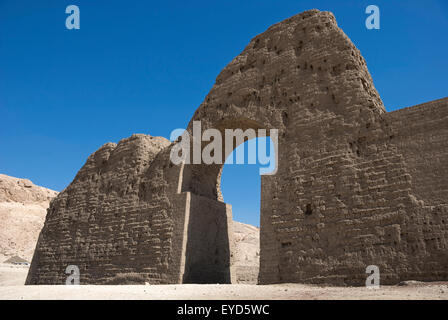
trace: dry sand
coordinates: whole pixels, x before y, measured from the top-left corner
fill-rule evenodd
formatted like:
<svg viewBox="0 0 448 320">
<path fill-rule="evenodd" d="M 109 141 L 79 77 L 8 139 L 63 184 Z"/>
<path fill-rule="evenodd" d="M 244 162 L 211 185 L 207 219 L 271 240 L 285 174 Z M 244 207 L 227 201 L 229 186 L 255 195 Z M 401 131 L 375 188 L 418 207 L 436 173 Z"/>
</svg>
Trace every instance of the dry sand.
<svg viewBox="0 0 448 320">
<path fill-rule="evenodd" d="M 9 286 L 24 286 L 26 278 L 29 268 L 28 266 L 14 265 L 12 264 L 0 263 L 0 287 Z"/>
<path fill-rule="evenodd" d="M 448 300 L 448 287 L 446 283 L 430 285 L 401 287 L 395 286 L 386 286 L 376 290 L 364 288 L 338 287 L 321 287 L 297 284 L 266 285 L 261 286 L 240 284 L 234 285 L 163 285 L 141 286 L 65 286 L 12 286 L 0 287 L 0 299 L 87 299 L 91 300 L 102 299 L 171 300 L 199 300 L 203 299 L 262 300 L 280 299 L 293 300 L 337 300 L 344 299 L 365 300 L 372 299 L 376 300 L 397 299 L 439 299 Z"/>
<path fill-rule="evenodd" d="M 307 300 L 351 299 L 358 300 L 373 299 L 377 300 L 392 299 L 439 299 L 448 300 L 448 282 L 428 283 L 417 283 L 406 286 L 383 286 L 379 289 L 368 289 L 364 287 L 324 287 L 300 284 L 258 285 L 241 284 L 233 285 L 196 285 L 192 284 L 178 285 L 95 286 L 91 285 L 83 286 L 23 286 L 28 269 L 28 267 L 0 264 L 0 299 L 51 299 L 118 299 L 173 300 L 227 299 L 242 300 L 276 299 Z"/>
</svg>

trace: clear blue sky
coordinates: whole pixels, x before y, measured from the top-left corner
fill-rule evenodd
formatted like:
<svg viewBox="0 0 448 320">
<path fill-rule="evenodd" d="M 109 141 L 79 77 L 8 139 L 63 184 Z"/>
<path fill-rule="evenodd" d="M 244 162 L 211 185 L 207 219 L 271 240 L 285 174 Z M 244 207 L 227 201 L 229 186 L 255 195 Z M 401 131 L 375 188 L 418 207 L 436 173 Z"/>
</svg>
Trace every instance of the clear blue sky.
<svg viewBox="0 0 448 320">
<path fill-rule="evenodd" d="M 212 86 L 221 69 L 243 50 L 252 37 L 264 31 L 271 25 L 300 12 L 314 8 L 332 11 L 343 29 L 365 57 L 376 87 L 389 111 L 448 96 L 448 0 L 413 1 L 409 0 L 376 0 L 328 1 L 308 0 L 282 1 L 242 0 L 174 1 L 108 0 L 32 1 L 0 0 L 0 173 L 28 178 L 37 184 L 60 191 L 69 184 L 88 156 L 106 142 L 115 142 L 134 133 L 146 133 L 168 137 L 174 128 L 184 128 Z M 233 205 L 235 219 L 259 225 L 260 180 L 257 165 L 226 166 L 223 175 L 224 199 Z M 65 29 L 65 7 L 71 4 L 79 5 L 81 13 L 81 30 Z M 370 4 L 378 5 L 381 11 L 381 30 L 365 29 L 365 8 Z"/>
</svg>

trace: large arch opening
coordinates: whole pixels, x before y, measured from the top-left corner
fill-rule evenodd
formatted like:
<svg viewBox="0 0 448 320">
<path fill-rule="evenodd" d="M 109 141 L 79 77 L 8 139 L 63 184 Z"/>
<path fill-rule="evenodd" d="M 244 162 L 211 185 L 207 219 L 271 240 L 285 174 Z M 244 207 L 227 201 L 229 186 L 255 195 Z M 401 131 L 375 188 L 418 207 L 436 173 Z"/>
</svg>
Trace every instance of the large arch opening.
<svg viewBox="0 0 448 320">
<path fill-rule="evenodd" d="M 273 143 L 270 137 L 259 137 L 239 145 L 228 157 L 222 169 L 221 180 L 221 189 L 223 200 L 232 206 L 232 211 L 233 221 L 232 225 L 233 233 L 233 250 L 235 281 L 239 283 L 254 284 L 258 283 L 258 279 L 260 259 L 260 226 L 261 192 L 261 181 L 260 168 L 266 168 L 257 156 L 255 163 L 250 163 L 250 149 L 249 144 L 252 143 L 257 146 L 252 152 L 258 153 L 261 144 L 266 149 L 266 153 L 272 156 L 275 151 L 271 149 Z M 244 164 L 235 164 L 239 154 L 244 154 Z"/>
<path fill-rule="evenodd" d="M 275 165 L 274 142 L 270 139 L 271 132 L 256 122 L 248 119 L 233 119 L 224 121 L 213 127 L 221 132 L 222 138 L 222 162 L 218 164 L 185 164 L 183 171 L 183 177 L 180 188 L 180 192 L 188 192 L 190 196 L 187 241 L 185 255 L 185 271 L 183 279 L 183 283 L 234 283 L 238 281 L 237 273 L 245 273 L 247 268 L 240 268 L 242 265 L 234 265 L 235 260 L 245 261 L 245 257 L 234 255 L 244 250 L 245 243 L 243 243 L 240 234 L 235 238 L 232 209 L 232 203 L 224 198 L 221 185 L 224 167 L 232 167 L 235 171 L 229 169 L 230 180 L 234 180 L 234 184 L 240 182 L 237 192 L 228 192 L 231 199 L 238 195 L 236 204 L 239 210 L 247 199 L 240 196 L 244 194 L 244 176 L 239 176 L 238 172 L 247 170 L 246 174 L 251 175 L 253 184 L 251 188 L 252 200 L 252 205 L 254 213 L 249 220 L 242 218 L 249 224 L 255 225 L 258 234 L 253 234 L 255 243 L 249 244 L 254 251 L 246 257 L 257 260 L 255 266 L 253 262 L 250 269 L 247 276 L 243 275 L 240 279 L 246 278 L 251 282 L 256 282 L 258 277 L 259 257 L 259 235 L 261 191 L 261 181 L 260 172 L 267 171 L 266 167 Z M 229 134 L 228 130 L 238 133 L 231 139 L 225 138 Z M 238 210 L 237 217 L 244 217 L 243 213 Z M 224 146 L 231 140 L 232 148 Z M 202 142 L 201 149 L 203 150 L 207 143 Z M 260 160 L 259 154 L 264 154 L 264 158 Z M 237 231 L 243 231 L 240 227 Z"/>
</svg>

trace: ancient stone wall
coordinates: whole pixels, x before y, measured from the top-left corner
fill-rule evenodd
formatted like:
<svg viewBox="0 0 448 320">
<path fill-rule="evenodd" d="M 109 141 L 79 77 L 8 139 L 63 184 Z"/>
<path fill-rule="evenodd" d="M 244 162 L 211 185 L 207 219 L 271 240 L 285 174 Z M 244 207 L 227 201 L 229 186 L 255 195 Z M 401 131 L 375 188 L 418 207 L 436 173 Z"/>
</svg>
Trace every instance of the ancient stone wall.
<svg viewBox="0 0 448 320">
<path fill-rule="evenodd" d="M 219 75 L 213 88 L 195 114 L 189 127 L 192 132 L 192 121 L 201 121 L 203 130 L 207 128 L 279 129 L 278 172 L 273 176 L 262 176 L 260 283 L 297 282 L 330 283 L 364 285 L 366 276 L 365 272 L 367 265 L 376 265 L 381 269 L 383 283 L 394 283 L 407 278 L 438 279 L 447 277 L 446 226 L 443 222 L 447 210 L 440 206 L 437 218 L 433 210 L 415 201 L 412 178 L 403 156 L 392 141 L 394 130 L 360 53 L 337 25 L 332 14 L 327 12 L 309 11 L 273 26 L 252 40 L 242 53 L 231 62 Z M 220 190 L 220 174 L 222 166 L 190 165 L 185 167 L 183 189 L 214 199 L 222 198 Z M 434 223 L 434 228 L 424 227 Z M 439 151 L 443 159 L 445 151 Z"/>
<path fill-rule="evenodd" d="M 232 216 L 230 206 L 186 192 L 178 193 L 178 187 L 183 166 L 174 166 L 169 160 L 170 142 L 163 138 L 144 135 L 134 135 L 115 144 L 108 143 L 90 156 L 71 184 L 50 204 L 44 227 L 41 232 L 26 284 L 64 284 L 67 277 L 65 270 L 68 265 L 79 266 L 82 284 L 105 284 L 121 276 L 137 273 L 147 282 L 156 284 L 194 282 L 231 283 L 231 243 L 229 234 Z"/>
<path fill-rule="evenodd" d="M 168 140 L 161 138 L 155 138 L 143 135 L 135 135 L 116 144 L 108 143 L 91 155 L 72 183 L 52 201 L 37 245 L 27 283 L 32 284 L 64 284 L 66 279 L 65 268 L 69 265 L 77 265 L 80 269 L 82 283 L 103 283 L 118 274 L 137 272 L 146 276 L 149 282 L 155 283 L 178 282 L 180 274 L 185 213 L 185 195 L 179 195 L 168 189 L 177 185 L 177 181 L 172 181 L 163 169 L 163 165 L 169 160 L 161 150 L 170 145 Z M 176 195 L 169 199 L 166 194 Z"/>
<path fill-rule="evenodd" d="M 410 143 L 414 138 L 398 114 L 387 114 L 376 90 L 361 54 L 338 26 L 332 13 L 311 10 L 287 19 L 254 38 L 244 50 L 219 75 L 214 86 L 194 115 L 187 129 L 191 134 L 194 121 L 201 121 L 202 131 L 208 128 L 225 129 L 279 129 L 277 174 L 262 176 L 259 283 L 304 282 L 365 285 L 367 265 L 379 266 L 383 285 L 407 279 L 436 280 L 448 278 L 447 228 L 448 212 L 444 179 L 426 179 L 429 168 L 421 165 L 418 146 Z M 31 268 L 27 283 L 61 283 L 65 276 L 63 271 L 67 264 L 80 264 L 83 283 L 102 283 L 118 273 L 139 272 L 152 283 L 206 282 L 218 279 L 225 282 L 233 280 L 231 245 L 230 208 L 224 204 L 220 188 L 222 165 L 188 164 L 176 166 L 168 160 L 172 145 L 159 139 L 135 136 L 116 145 L 108 144 L 90 157 L 73 182 L 51 204 Z M 425 147 L 431 150 L 431 162 L 446 173 L 447 146 L 443 139 L 445 121 L 428 115 L 423 117 L 422 131 L 433 122 L 436 139 Z M 443 103 L 433 108 L 445 118 Z M 412 110 L 401 112 L 411 118 Z M 425 191 L 437 187 L 442 191 Z"/>
<path fill-rule="evenodd" d="M 448 198 L 448 98 L 438 100 L 403 109 L 388 113 L 388 118 L 391 122 L 393 138 L 391 140 L 397 147 L 399 152 L 402 154 L 407 167 L 412 177 L 412 189 L 414 194 L 419 200 L 423 200 L 428 205 L 447 204 Z"/>
</svg>

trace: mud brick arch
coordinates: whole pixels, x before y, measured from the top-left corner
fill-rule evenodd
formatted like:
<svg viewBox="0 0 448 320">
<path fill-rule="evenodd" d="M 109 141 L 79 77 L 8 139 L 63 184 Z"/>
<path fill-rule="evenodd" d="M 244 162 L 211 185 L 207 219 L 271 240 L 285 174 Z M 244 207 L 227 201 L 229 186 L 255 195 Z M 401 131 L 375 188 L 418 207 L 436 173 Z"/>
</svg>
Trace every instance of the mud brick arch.
<svg viewBox="0 0 448 320">
<path fill-rule="evenodd" d="M 274 175 L 262 176 L 261 187 L 260 283 L 301 282 L 364 285 L 367 265 L 377 265 L 381 272 L 381 283 L 395 283 L 403 279 L 439 280 L 448 278 L 447 228 L 448 214 L 448 187 L 442 181 L 448 181 L 447 99 L 393 113 L 387 113 L 374 86 L 365 61 L 358 50 L 338 26 L 332 13 L 311 10 L 292 17 L 271 27 L 250 41 L 247 47 L 219 75 L 214 86 L 194 115 L 187 129 L 191 134 L 193 121 L 201 121 L 202 129 L 278 129 L 278 172 Z M 173 145 L 161 138 L 137 135 L 115 144 L 107 144 L 90 157 L 73 182 L 52 202 L 36 250 L 27 280 L 28 284 L 61 283 L 66 277 L 63 272 L 68 264 L 80 265 L 81 283 L 105 283 L 120 273 L 139 272 L 149 283 L 228 283 L 233 281 L 231 206 L 223 202 L 220 189 L 221 165 L 192 164 L 172 165 L 169 155 Z M 428 152 L 421 154 L 413 141 L 416 133 L 429 132 L 440 139 L 430 140 L 417 136 Z M 438 171 L 439 177 L 428 179 L 429 172 L 422 162 Z"/>
</svg>

